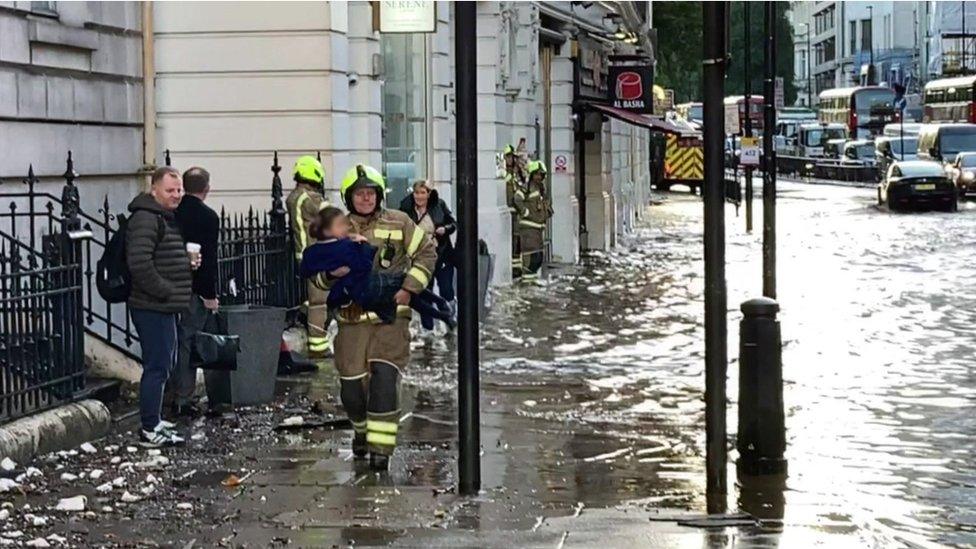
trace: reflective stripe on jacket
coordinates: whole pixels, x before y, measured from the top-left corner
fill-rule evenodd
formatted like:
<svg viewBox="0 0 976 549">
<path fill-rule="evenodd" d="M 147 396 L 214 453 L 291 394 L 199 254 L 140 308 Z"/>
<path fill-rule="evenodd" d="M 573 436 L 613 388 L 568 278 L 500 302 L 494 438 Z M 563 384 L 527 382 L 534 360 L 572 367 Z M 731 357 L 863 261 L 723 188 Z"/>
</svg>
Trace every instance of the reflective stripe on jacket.
<svg viewBox="0 0 976 549">
<path fill-rule="evenodd" d="M 543 195 L 541 185 L 531 181 L 527 189 L 520 189 L 515 192 L 515 205 L 519 219 L 519 226 L 542 229 L 553 214 L 548 198 Z"/>
<path fill-rule="evenodd" d="M 294 237 L 296 259 L 301 260 L 303 251 L 316 241 L 309 234 L 309 226 L 320 210 L 330 205 L 318 191 L 303 183 L 299 183 L 286 199 L 286 203 Z"/>
</svg>

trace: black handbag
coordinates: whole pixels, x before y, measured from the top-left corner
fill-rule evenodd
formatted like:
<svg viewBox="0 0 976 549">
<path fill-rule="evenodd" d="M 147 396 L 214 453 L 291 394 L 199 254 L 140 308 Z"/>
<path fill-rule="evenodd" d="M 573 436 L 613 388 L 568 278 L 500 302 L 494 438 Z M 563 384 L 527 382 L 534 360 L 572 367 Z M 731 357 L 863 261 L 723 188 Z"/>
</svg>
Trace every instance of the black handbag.
<svg viewBox="0 0 976 549">
<path fill-rule="evenodd" d="M 210 313 L 203 327 L 194 337 L 191 347 L 191 353 L 190 362 L 193 367 L 209 370 L 233 371 L 237 369 L 237 356 L 240 351 L 240 343 L 239 336 L 228 334 L 226 317 L 218 313 Z"/>
</svg>

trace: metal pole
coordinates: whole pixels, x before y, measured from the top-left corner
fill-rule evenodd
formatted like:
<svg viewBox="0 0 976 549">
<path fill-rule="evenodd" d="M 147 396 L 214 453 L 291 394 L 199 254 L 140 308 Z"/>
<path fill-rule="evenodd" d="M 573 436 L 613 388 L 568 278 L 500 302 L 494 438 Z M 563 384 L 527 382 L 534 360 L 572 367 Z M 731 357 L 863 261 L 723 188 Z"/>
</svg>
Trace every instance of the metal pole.
<svg viewBox="0 0 976 549">
<path fill-rule="evenodd" d="M 902 106 L 900 114 L 900 142 L 901 160 L 905 161 L 904 154 L 904 106 Z"/>
<path fill-rule="evenodd" d="M 874 40 L 875 28 L 873 24 L 873 6 L 866 6 L 869 12 L 869 16 L 871 33 L 870 32 L 869 66 L 867 82 L 867 85 L 873 85 L 874 67 Z"/>
<path fill-rule="evenodd" d="M 777 173 L 776 154 L 773 142 L 773 130 L 776 123 L 775 100 L 775 50 L 776 38 L 775 33 L 776 3 L 768 0 L 764 4 L 764 63 L 765 67 L 764 88 L 763 197 L 763 295 L 776 300 L 776 179 Z"/>
<path fill-rule="evenodd" d="M 476 37 L 477 5 L 473 0 L 455 3 L 455 79 L 457 86 L 456 140 L 457 144 L 457 203 L 460 225 L 458 233 L 459 265 L 458 281 L 459 286 L 458 372 L 459 453 L 458 457 L 459 493 L 464 495 L 477 494 L 481 485 L 480 462 L 479 371 L 479 292 L 477 198 L 477 129 L 476 40 L 465 40 L 460 37 Z"/>
<path fill-rule="evenodd" d="M 964 75 L 966 72 L 966 50 L 967 46 L 966 41 L 967 34 L 966 33 L 966 4 L 965 0 L 961 1 L 962 15 L 962 58 L 961 62 L 962 72 Z"/>
<path fill-rule="evenodd" d="M 744 51 L 743 60 L 744 80 L 745 124 L 745 136 L 752 139 L 752 115 L 750 69 L 751 58 L 750 43 L 750 2 L 745 2 L 743 6 L 744 12 Z M 745 176 L 745 187 L 746 193 L 745 202 L 746 232 L 753 232 L 753 184 L 752 177 L 754 169 L 750 166 L 745 166 L 744 172 Z"/>
<path fill-rule="evenodd" d="M 718 495 L 727 494 L 726 409 L 727 343 L 727 298 L 725 274 L 725 234 L 723 156 L 725 75 L 727 67 L 726 26 L 728 4 L 720 2 L 704 2 L 703 7 L 704 57 L 703 62 L 704 118 L 704 251 L 705 273 L 705 360 L 706 452 L 707 492 Z M 718 507 L 709 512 L 724 512 L 724 498 L 717 497 L 712 499 Z"/>
<path fill-rule="evenodd" d="M 807 24 L 806 41 L 806 57 L 807 61 L 806 65 L 807 73 L 807 97 L 808 101 L 807 106 L 809 108 L 813 108 L 812 99 L 812 87 L 811 66 L 812 62 L 811 55 L 811 44 L 810 35 L 811 31 L 809 23 Z"/>
<path fill-rule="evenodd" d="M 587 211 L 586 202 L 586 122 L 587 110 L 582 107 L 574 109 L 577 120 L 576 128 L 577 164 L 578 173 L 576 179 L 578 185 L 576 192 L 578 208 L 579 224 L 578 231 L 579 245 L 578 249 L 581 254 L 588 248 Z M 581 63 L 580 54 L 577 50 L 573 58 L 573 100 L 575 105 L 580 98 L 581 94 L 581 84 L 580 79 Z"/>
</svg>

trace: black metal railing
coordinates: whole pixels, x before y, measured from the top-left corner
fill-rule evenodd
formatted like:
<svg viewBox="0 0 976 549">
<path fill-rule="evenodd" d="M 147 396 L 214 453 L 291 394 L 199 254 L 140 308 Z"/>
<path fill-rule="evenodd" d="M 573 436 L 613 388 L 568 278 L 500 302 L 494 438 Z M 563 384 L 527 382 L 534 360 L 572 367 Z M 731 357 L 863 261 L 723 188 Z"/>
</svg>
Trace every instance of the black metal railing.
<svg viewBox="0 0 976 549">
<path fill-rule="evenodd" d="M 280 177 L 281 167 L 275 150 L 271 168 L 273 174 L 271 188 L 272 204 L 270 210 L 263 212 L 256 211 L 251 206 L 247 213 L 228 214 L 223 208 L 220 213 L 220 233 L 218 243 L 218 265 L 219 297 L 222 304 L 251 304 L 275 306 L 296 310 L 306 299 L 305 284 L 301 283 L 294 257 L 294 242 L 283 200 L 283 186 Z M 167 150 L 166 161 L 169 166 L 170 154 Z"/>
<path fill-rule="evenodd" d="M 82 321 L 82 300 L 81 239 L 86 235 L 66 222 L 55 224 L 54 216 L 48 216 L 43 224 L 48 232 L 39 236 L 37 222 L 42 220 L 30 216 L 30 208 L 19 214 L 12 204 L 9 214 L 0 215 L 0 337 L 0 422 L 45 409 L 73 399 L 85 387 L 84 332 Z M 27 234 L 17 228 L 22 223 L 31 228 Z M 32 169 L 28 178 L 33 180 Z"/>
<path fill-rule="evenodd" d="M 96 264 L 118 226 L 119 214 L 114 212 L 107 196 L 94 216 L 82 210 L 72 155 L 69 151 L 60 196 L 38 189 L 39 183 L 31 165 L 21 186 L 0 185 L 0 372 L 0 423 L 74 399 L 85 389 L 85 334 L 94 337 L 132 358 L 138 358 L 138 340 L 125 304 L 107 304 L 98 294 L 95 282 Z M 295 311 L 307 296 L 296 269 L 292 236 L 284 206 L 277 152 L 272 160 L 271 208 L 267 211 L 248 210 L 247 214 L 230 214 L 222 210 L 218 254 L 221 302 L 228 304 L 255 304 L 279 306 Z M 168 150 L 165 155 L 167 166 L 172 161 Z"/>
<path fill-rule="evenodd" d="M 25 257 L 38 252 L 43 235 L 51 235 L 62 226 L 91 236 L 78 243 L 79 255 L 82 315 L 79 320 L 86 333 L 132 358 L 138 359 L 139 341 L 125 304 L 110 304 L 101 299 L 95 285 L 96 265 L 117 228 L 121 211 L 115 211 L 106 196 L 96 214 L 89 214 L 81 209 L 72 156 L 69 151 L 61 196 L 39 190 L 32 167 L 23 181 L 26 188 L 0 187 L 0 237 L 7 237 L 8 249 L 15 248 Z M 253 207 L 245 214 L 221 212 L 221 225 L 218 249 L 219 296 L 224 304 L 254 304 L 280 306 L 295 310 L 305 299 L 305 289 L 298 276 L 293 253 L 293 241 L 282 199 L 283 194 L 278 157 L 275 152 L 272 164 L 271 209 L 257 212 Z M 165 152 L 166 165 L 171 163 L 170 151 Z"/>
</svg>

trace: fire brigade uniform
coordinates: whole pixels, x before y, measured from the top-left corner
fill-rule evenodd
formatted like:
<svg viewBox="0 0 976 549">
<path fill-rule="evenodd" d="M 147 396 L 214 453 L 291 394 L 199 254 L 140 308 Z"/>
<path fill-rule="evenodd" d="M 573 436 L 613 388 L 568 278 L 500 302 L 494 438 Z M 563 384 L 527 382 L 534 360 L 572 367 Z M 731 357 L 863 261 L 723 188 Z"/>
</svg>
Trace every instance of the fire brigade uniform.
<svg viewBox="0 0 976 549">
<path fill-rule="evenodd" d="M 544 179 L 547 173 L 546 165 L 540 161 L 531 161 L 528 166 L 529 178 L 526 188 L 517 190 L 514 199 L 519 218 L 518 222 L 523 268 L 523 279 L 527 281 L 538 279 L 538 274 L 542 264 L 544 243 L 544 233 L 547 221 L 552 217 L 553 212 L 549 201 L 545 194 Z M 537 174 L 541 174 L 542 178 L 538 181 L 533 178 Z"/>
<path fill-rule="evenodd" d="M 340 397 L 355 430 L 353 450 L 356 457 L 363 457 L 368 449 L 372 467 L 385 470 L 388 459 L 395 449 L 400 409 L 398 399 L 400 377 L 410 358 L 410 307 L 401 305 L 397 307 L 396 318 L 392 324 L 383 324 L 374 312 L 364 312 L 354 304 L 341 309 L 338 315 L 339 330 L 335 340 L 335 363 L 340 375 Z M 341 183 L 340 191 L 350 212 L 351 232 L 365 236 L 370 244 L 378 249 L 373 263 L 376 272 L 406 273 L 402 288 L 414 294 L 423 291 L 431 280 L 437 258 L 436 241 L 421 229 L 402 211 L 383 209 L 381 201 L 385 193 L 385 183 L 380 173 L 371 167 L 359 165 L 349 171 Z M 352 196 L 359 188 L 375 188 L 378 194 L 376 210 L 371 215 L 362 215 L 355 211 Z M 331 284 L 330 277 L 325 273 L 315 276 L 314 282 L 324 288 Z"/>
<path fill-rule="evenodd" d="M 504 177 L 506 192 L 506 202 L 510 212 L 511 225 L 512 273 L 514 278 L 519 278 L 522 274 L 523 266 L 519 243 L 518 213 L 515 204 L 515 193 L 523 187 L 524 178 L 517 161 L 515 148 L 511 145 L 506 145 L 503 156 L 505 162 Z M 507 165 L 510 157 L 512 161 L 512 166 Z"/>
<path fill-rule="evenodd" d="M 301 261 L 304 250 L 315 242 L 309 233 L 309 226 L 320 210 L 329 205 L 323 196 L 324 170 L 320 162 L 312 156 L 303 156 L 296 162 L 294 170 L 295 188 L 286 199 L 286 203 L 294 236 L 296 261 Z M 307 287 L 308 298 L 307 305 L 307 331 L 309 356 L 322 357 L 329 349 L 329 341 L 327 335 L 327 311 L 326 304 L 327 292 L 308 282 Z"/>
</svg>

